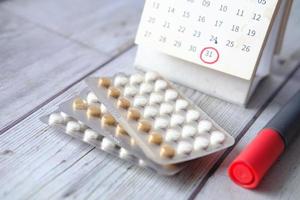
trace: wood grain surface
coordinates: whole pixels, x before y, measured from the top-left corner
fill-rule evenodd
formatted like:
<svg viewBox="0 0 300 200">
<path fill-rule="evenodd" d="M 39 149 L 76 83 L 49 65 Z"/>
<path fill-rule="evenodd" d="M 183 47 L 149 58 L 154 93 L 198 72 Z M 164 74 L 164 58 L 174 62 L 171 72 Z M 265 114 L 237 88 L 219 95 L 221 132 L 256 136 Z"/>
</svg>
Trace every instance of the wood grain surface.
<svg viewBox="0 0 300 200">
<path fill-rule="evenodd" d="M 295 74 L 297 63 L 297 53 L 293 52 L 293 59 L 280 62 L 274 61 L 272 75 L 261 83 L 248 108 L 244 108 L 221 101 L 180 85 L 175 85 L 188 97 L 205 111 L 238 140 L 236 147 L 192 162 L 189 167 L 174 177 L 163 177 L 147 170 L 141 169 L 93 148 L 66 135 L 61 134 L 40 122 L 40 117 L 55 110 L 60 103 L 78 93 L 86 87 L 82 80 L 89 75 L 98 76 L 111 75 L 120 71 L 129 73 L 134 71 L 133 64 L 136 48 L 132 45 L 143 2 L 138 0 L 121 1 L 95 0 L 51 0 L 9 0 L 0 2 L 0 46 L 1 69 L 0 82 L 0 106 L 0 199 L 170 199 L 185 199 L 189 198 L 210 199 L 238 199 L 243 195 L 248 194 L 235 187 L 225 179 L 224 170 L 238 149 L 245 145 L 254 134 L 261 124 L 265 124 L 278 109 L 297 88 L 300 78 L 299 73 Z M 294 186 L 290 191 L 295 193 L 291 195 L 288 188 L 282 189 L 280 193 L 271 192 L 284 184 L 264 183 L 268 189 L 252 196 L 252 199 L 280 194 L 282 199 L 296 196 L 297 192 Z M 284 44 L 292 45 L 295 50 L 300 48 L 299 43 L 294 42 L 299 35 L 292 33 L 295 25 L 300 24 L 294 10 L 287 30 L 290 37 L 286 39 Z M 289 169 L 294 171 L 290 175 L 297 177 L 297 160 L 294 160 Z M 281 174 L 278 180 L 282 180 L 289 171 Z M 295 146 L 291 155 L 296 155 L 297 151 Z M 226 195 L 226 190 L 235 193 Z M 296 177 L 292 183 L 299 181 Z M 276 105 L 276 109 L 272 109 L 272 105 Z M 300 9 L 299 3 L 295 6 Z M 277 105 L 276 100 L 282 104 Z M 216 186 L 219 192 L 215 192 Z"/>
<path fill-rule="evenodd" d="M 299 155 L 300 151 L 299 147 L 300 143 L 300 138 L 296 138 L 294 142 L 286 150 L 279 160 L 264 178 L 258 189 L 252 191 L 239 187 L 232 182 L 230 180 L 227 175 L 227 167 L 239 153 L 256 135 L 266 124 L 269 121 L 275 116 L 282 106 L 284 106 L 293 95 L 300 90 L 300 78 L 299 80 L 300 71 L 299 69 L 276 96 L 263 112 L 241 140 L 235 147 L 211 178 L 209 180 L 198 195 L 196 199 L 201 199 L 204 195 L 207 199 L 211 199 L 215 200 L 220 199 L 220 196 L 225 197 L 227 199 L 238 199 L 241 197 L 246 200 L 258 199 L 265 200 L 270 199 L 274 200 L 281 199 L 299 199 L 300 161 Z"/>
</svg>

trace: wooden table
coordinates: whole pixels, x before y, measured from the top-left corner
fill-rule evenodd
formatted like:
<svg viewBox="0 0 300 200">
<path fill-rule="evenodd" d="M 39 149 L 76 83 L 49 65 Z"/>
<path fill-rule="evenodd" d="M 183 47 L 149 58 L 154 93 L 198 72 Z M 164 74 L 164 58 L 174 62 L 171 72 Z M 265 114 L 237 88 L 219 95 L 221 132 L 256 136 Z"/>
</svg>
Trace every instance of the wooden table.
<svg viewBox="0 0 300 200">
<path fill-rule="evenodd" d="M 300 73 L 297 67 L 300 45 L 299 41 L 300 29 L 299 13 L 300 3 L 295 1 L 281 57 L 290 58 L 280 62 L 274 61 L 273 74 L 260 85 L 247 109 L 209 97 L 191 89 L 179 86 L 182 91 L 237 139 L 233 148 L 192 162 L 190 166 L 178 175 L 171 177 L 163 177 L 149 171 L 141 169 L 97 150 L 70 137 L 59 133 L 40 122 L 39 118 L 55 110 L 58 104 L 76 94 L 86 87 L 82 80 L 89 75 L 112 75 L 118 71 L 131 72 L 136 49 L 133 43 L 136 30 L 143 4 L 141 0 L 19 0 L 0 1 L 0 149 L 0 199 L 154 199 L 252 199 L 299 199 L 300 169 L 300 139 L 296 140 L 286 153 L 266 177 L 259 188 L 254 191 L 242 189 L 233 184 L 226 175 L 227 166 L 238 153 L 272 117 L 288 99 L 300 89 Z"/>
</svg>

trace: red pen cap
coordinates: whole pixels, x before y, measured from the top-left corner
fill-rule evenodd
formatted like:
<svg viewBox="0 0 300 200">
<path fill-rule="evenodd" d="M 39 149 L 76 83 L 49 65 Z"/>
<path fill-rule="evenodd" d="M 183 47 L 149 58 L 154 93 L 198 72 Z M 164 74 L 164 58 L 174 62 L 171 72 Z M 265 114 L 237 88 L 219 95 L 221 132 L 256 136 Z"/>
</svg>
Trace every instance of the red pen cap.
<svg viewBox="0 0 300 200">
<path fill-rule="evenodd" d="M 239 155 L 231 164 L 228 169 L 228 173 L 231 179 L 237 184 L 243 187 L 252 189 L 258 186 L 261 180 L 268 170 L 274 163 L 282 153 L 285 147 L 284 142 L 279 133 L 272 129 L 263 129 L 256 137 Z"/>
</svg>

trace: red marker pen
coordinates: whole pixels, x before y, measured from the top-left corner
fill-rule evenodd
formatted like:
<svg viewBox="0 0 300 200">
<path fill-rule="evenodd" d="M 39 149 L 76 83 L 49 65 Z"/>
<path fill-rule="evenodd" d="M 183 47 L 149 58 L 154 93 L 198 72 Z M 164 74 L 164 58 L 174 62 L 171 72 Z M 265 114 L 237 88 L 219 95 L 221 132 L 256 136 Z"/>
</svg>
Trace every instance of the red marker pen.
<svg viewBox="0 0 300 200">
<path fill-rule="evenodd" d="M 256 137 L 238 156 L 231 164 L 228 169 L 228 173 L 231 179 L 237 184 L 243 187 L 248 188 L 253 188 L 257 187 L 263 177 L 269 169 L 283 152 L 286 147 L 291 143 L 294 137 L 297 133 L 300 134 L 300 90 L 278 113 L 267 125 L 264 129 L 260 131 Z"/>
</svg>

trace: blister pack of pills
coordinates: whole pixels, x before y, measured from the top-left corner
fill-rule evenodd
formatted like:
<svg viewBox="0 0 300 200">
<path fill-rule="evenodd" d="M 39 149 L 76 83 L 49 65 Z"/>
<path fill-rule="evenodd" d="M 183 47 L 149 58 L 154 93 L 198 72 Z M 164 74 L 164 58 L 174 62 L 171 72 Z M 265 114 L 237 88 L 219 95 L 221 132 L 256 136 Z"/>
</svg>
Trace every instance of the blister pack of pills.
<svg viewBox="0 0 300 200">
<path fill-rule="evenodd" d="M 71 117 L 67 113 L 57 111 L 47 116 L 42 117 L 40 120 L 63 133 L 67 134 L 75 138 L 93 146 L 103 151 L 112 155 L 120 158 L 140 167 L 149 169 L 154 171 L 159 174 L 166 175 L 172 175 L 178 172 L 178 169 L 169 166 L 164 169 L 160 169 L 154 168 L 146 161 L 131 154 L 130 150 L 120 146 L 112 140 L 93 130 L 81 122 Z"/>
<path fill-rule="evenodd" d="M 125 149 L 135 156 L 147 163 L 150 167 L 160 174 L 168 175 L 172 175 L 180 171 L 184 166 L 184 164 L 176 165 L 160 165 L 154 162 L 147 157 L 132 137 L 130 137 L 123 127 L 119 124 L 111 114 L 107 112 L 106 107 L 100 103 L 94 94 L 85 90 L 78 96 L 72 98 L 64 103 L 60 104 L 59 109 L 63 112 L 79 121 L 98 133 L 102 135 Z"/>
<path fill-rule="evenodd" d="M 216 123 L 203 111 L 186 98 L 166 80 L 154 72 L 148 72 L 144 73 L 140 72 L 130 75 L 118 74 L 111 78 L 107 77 L 98 78 L 92 77 L 86 79 L 86 83 L 96 96 L 105 106 L 107 110 L 126 131 L 137 143 L 137 144 L 151 160 L 161 165 L 165 165 L 179 163 L 205 156 L 233 145 L 235 139 L 224 130 Z"/>
</svg>

